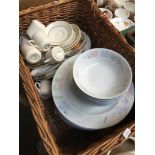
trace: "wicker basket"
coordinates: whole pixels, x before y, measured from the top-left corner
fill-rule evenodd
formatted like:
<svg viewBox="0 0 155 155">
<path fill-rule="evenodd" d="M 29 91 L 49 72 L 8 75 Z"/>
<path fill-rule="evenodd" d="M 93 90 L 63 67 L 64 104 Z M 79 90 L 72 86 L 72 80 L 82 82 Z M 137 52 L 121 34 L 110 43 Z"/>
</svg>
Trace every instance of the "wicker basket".
<svg viewBox="0 0 155 155">
<path fill-rule="evenodd" d="M 35 88 L 34 83 L 29 70 L 20 54 L 20 74 L 27 97 L 29 101 L 34 118 L 37 124 L 38 130 L 45 148 L 49 154 L 54 155 L 77 155 L 75 154 L 84 155 L 103 155 L 107 151 L 121 144 L 125 139 L 122 134 L 126 128 L 130 128 L 131 132 L 130 136 L 134 134 L 134 106 L 129 115 L 122 122 L 115 126 L 104 130 L 89 132 L 91 131 L 82 131 L 72 128 L 63 122 L 58 115 L 55 110 L 54 104 L 51 98 L 48 102 L 42 102 Z M 64 20 L 73 23 L 78 24 L 80 28 L 86 32 L 90 36 L 92 43 L 93 48 L 98 47 L 103 47 L 111 49 L 116 51 L 122 55 L 127 59 L 130 64 L 132 68 L 134 74 L 134 62 L 135 64 L 134 55 L 134 49 L 126 43 L 126 42 L 119 32 L 111 25 L 109 21 L 104 18 L 98 9 L 96 4 L 94 0 L 61 0 L 39 6 L 27 9 L 20 12 L 19 17 L 20 33 L 25 32 L 28 26 L 33 19 L 37 19 L 42 22 L 46 25 L 51 22 L 58 20 Z"/>
</svg>

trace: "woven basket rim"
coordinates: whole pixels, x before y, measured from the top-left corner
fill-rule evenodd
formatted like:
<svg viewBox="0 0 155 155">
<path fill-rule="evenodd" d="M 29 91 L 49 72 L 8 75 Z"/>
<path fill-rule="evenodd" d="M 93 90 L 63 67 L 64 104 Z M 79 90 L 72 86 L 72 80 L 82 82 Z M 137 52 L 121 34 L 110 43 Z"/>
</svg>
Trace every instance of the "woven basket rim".
<svg viewBox="0 0 155 155">
<path fill-rule="evenodd" d="M 38 126 L 38 130 L 39 132 L 45 147 L 48 153 L 51 154 L 51 152 L 53 152 L 52 154 L 58 155 L 60 153 L 59 146 L 58 148 L 56 141 L 55 143 L 55 138 L 53 134 L 54 133 L 51 133 L 47 122 L 43 115 L 43 113 L 39 107 L 41 106 L 42 102 L 39 97 L 38 93 L 34 88 L 34 82 L 32 78 L 31 76 L 28 83 L 32 85 L 31 87 L 28 87 L 25 82 L 24 87 L 26 92 L 33 91 L 33 95 L 35 96 L 35 99 L 32 99 L 30 93 L 27 94 L 29 98 L 28 98 L 31 103 L 30 102 L 32 112 L 34 116 L 34 120 L 35 119 Z M 87 153 L 85 152 L 93 153 L 91 152 L 94 148 L 94 150 L 98 150 L 105 151 L 113 147 L 118 145 L 125 140 L 123 136 L 122 135 L 124 131 L 126 128 L 126 126 L 124 126 L 116 132 L 119 134 L 114 137 L 109 138 L 109 139 L 111 143 L 107 144 L 108 143 L 105 144 L 103 140 L 98 141 L 100 142 L 94 143 L 83 151 L 84 152 L 80 152 L 81 155 L 85 155 Z M 75 1 L 80 1 L 78 0 L 60 0 L 56 2 L 51 2 L 46 4 L 37 6 L 38 7 L 33 7 L 23 10 L 20 11 L 19 16 L 20 17 L 33 13 L 40 10 L 45 10 L 49 8 L 64 4 Z M 24 77 L 29 77 L 30 73 L 28 68 L 25 64 L 23 59 L 21 55 L 20 56 L 20 74 L 23 80 Z M 111 29 L 117 36 L 119 41 L 122 41 L 123 46 L 127 48 L 127 49 L 134 52 L 134 48 L 125 42 L 118 33 L 113 27 L 110 27 L 110 31 Z M 94 14 L 96 14 L 101 17 L 101 15 L 96 5 L 94 0 L 86 0 L 90 2 L 91 2 L 92 6 L 91 6 L 93 10 L 95 10 Z M 128 128 L 130 128 L 132 132 L 131 135 L 134 134 L 135 122 L 135 120 L 133 120 L 129 123 L 127 124 Z M 35 109 L 35 108 L 32 102 L 37 102 L 38 109 Z M 35 113 L 40 113 L 39 116 L 40 118 L 35 117 Z M 106 21 L 105 23 L 110 26 L 112 26 Z M 104 144 L 105 146 L 106 144 L 106 150 L 102 150 L 105 148 Z M 131 52 L 130 51 L 130 55 L 133 55 L 133 53 Z M 104 16 L 103 18 L 102 16 L 103 20 L 105 20 Z M 39 121 L 42 121 L 41 124 Z M 23 72 L 23 68 L 25 69 Z M 40 120 L 38 121 L 39 118 Z"/>
</svg>

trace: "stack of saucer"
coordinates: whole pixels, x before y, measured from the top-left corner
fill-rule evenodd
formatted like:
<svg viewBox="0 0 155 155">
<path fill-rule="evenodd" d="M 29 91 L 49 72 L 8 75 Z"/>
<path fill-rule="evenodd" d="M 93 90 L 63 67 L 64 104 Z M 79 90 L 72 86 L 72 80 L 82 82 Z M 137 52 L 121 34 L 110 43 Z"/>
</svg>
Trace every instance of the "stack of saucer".
<svg viewBox="0 0 155 155">
<path fill-rule="evenodd" d="M 132 72 L 130 67 L 126 59 L 119 54 L 111 50 L 102 48 L 95 48 L 87 51 L 79 55 L 74 56 L 70 58 L 61 65 L 56 72 L 53 79 L 52 86 L 52 93 L 53 99 L 62 119 L 67 123 L 72 126 L 77 128 L 89 130 L 94 130 L 106 128 L 114 125 L 118 123 L 125 118 L 130 111 L 132 107 L 134 100 L 134 87 L 132 81 Z"/>
<path fill-rule="evenodd" d="M 45 32 L 51 41 L 52 46 L 58 46 L 62 47 L 65 52 L 65 55 L 68 56 L 72 56 L 72 55 L 80 53 L 87 49 L 90 49 L 91 47 L 91 42 L 89 36 L 78 27 L 78 25 L 74 24 L 69 24 L 68 22 L 62 21 L 56 21 L 51 23 L 46 27 Z"/>
</svg>

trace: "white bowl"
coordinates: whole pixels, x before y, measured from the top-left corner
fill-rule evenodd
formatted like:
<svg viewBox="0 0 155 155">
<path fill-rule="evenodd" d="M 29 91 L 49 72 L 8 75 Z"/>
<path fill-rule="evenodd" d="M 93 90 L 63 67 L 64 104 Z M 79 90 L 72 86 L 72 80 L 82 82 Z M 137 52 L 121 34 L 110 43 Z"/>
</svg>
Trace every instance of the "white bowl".
<svg viewBox="0 0 155 155">
<path fill-rule="evenodd" d="M 118 97 L 122 95 L 128 90 L 132 80 L 132 71 L 129 64 L 128 63 L 125 58 L 116 52 L 108 49 L 102 48 L 96 48 L 87 51 L 81 54 L 76 60 L 74 64 L 73 71 L 73 78 L 77 86 L 87 95 L 97 99 L 110 99 Z"/>
</svg>

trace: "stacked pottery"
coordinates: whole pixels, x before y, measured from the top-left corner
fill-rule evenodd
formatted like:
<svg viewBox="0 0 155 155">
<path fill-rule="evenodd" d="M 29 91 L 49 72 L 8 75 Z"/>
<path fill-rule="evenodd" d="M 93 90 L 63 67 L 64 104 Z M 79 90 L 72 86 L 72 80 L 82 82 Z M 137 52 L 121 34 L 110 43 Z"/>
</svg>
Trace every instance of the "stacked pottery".
<svg viewBox="0 0 155 155">
<path fill-rule="evenodd" d="M 70 24 L 67 22 L 63 21 L 59 21 L 53 22 L 46 26 L 44 24 L 37 20 L 33 20 L 26 31 L 27 37 L 25 34 L 20 36 L 20 46 L 22 54 L 24 57 L 28 66 L 31 70 L 31 74 L 33 78 L 37 81 L 40 81 L 44 79 L 48 79 L 52 78 L 56 70 L 62 62 L 66 59 L 65 56 L 69 57 L 70 56 L 81 53 L 91 48 L 91 41 L 88 35 L 77 26 L 79 25 L 74 24 Z"/>
<path fill-rule="evenodd" d="M 117 29 L 121 32 L 123 33 L 125 29 L 127 31 L 131 29 L 129 28 L 134 28 L 135 14 L 135 2 L 130 0 L 129 1 L 123 0 L 108 0 L 107 2 L 101 5 L 99 5 L 99 10 L 101 11 L 101 15 L 107 18 L 114 26 Z"/>
<path fill-rule="evenodd" d="M 67 22 L 63 21 L 59 21 L 53 22 L 46 26 L 44 24 L 37 20 L 33 20 L 26 31 L 26 34 L 21 35 L 20 38 L 20 46 L 21 52 L 23 56 L 26 61 L 28 67 L 30 68 L 32 77 L 33 77 L 36 82 L 35 85 L 41 97 L 41 98 L 45 99 L 50 97 L 49 83 L 49 79 L 51 79 L 62 62 L 67 59 L 65 56 L 70 56 L 81 53 L 91 48 L 91 41 L 88 35 L 79 28 L 78 25 L 74 24 L 70 24 Z"/>
<path fill-rule="evenodd" d="M 81 94 L 89 100 L 96 103 L 97 104 L 105 104 L 115 103 L 119 101 L 121 97 L 122 96 L 127 92 L 131 84 L 132 78 L 132 72 L 130 67 L 128 63 L 122 56 L 115 52 L 109 50 L 97 49 L 95 50 L 89 50 L 78 57 L 74 64 L 73 69 L 73 78 L 76 85 Z"/>
<path fill-rule="evenodd" d="M 56 72 L 53 79 L 52 84 L 52 94 L 54 102 L 60 116 L 65 122 L 73 127 L 78 128 L 85 130 L 96 130 L 106 128 L 114 125 L 118 123 L 124 119 L 130 111 L 133 105 L 134 101 L 134 87 L 132 81 L 132 72 L 130 66 L 124 57 L 116 52 L 109 49 L 101 48 L 96 48 L 84 52 L 84 53 L 71 57 L 63 63 L 61 65 Z"/>
<path fill-rule="evenodd" d="M 69 24 L 68 22 L 62 21 L 57 21 L 52 23 L 47 26 L 45 31 L 51 41 L 51 44 L 54 46 L 60 46 L 64 51 L 66 56 L 72 56 L 72 55 L 80 53 L 91 48 L 91 42 L 89 36 L 78 27 L 78 25 L 74 24 Z"/>
</svg>

